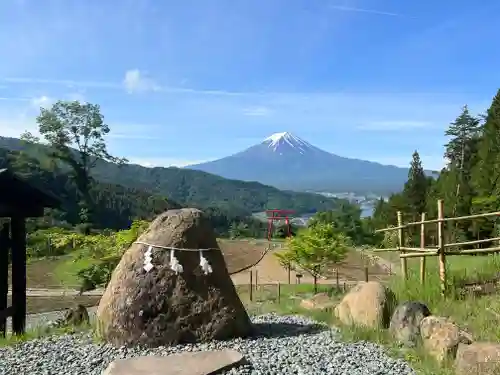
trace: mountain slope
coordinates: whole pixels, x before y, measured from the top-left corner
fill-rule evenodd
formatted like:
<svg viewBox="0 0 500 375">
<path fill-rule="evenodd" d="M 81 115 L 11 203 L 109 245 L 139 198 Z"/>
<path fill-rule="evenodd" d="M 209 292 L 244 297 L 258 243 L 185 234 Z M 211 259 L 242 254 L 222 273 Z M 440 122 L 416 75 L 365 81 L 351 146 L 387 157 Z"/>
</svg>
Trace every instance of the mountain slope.
<svg viewBox="0 0 500 375">
<path fill-rule="evenodd" d="M 190 169 L 203 171 L 228 178 L 249 181 L 255 181 L 285 189 L 327 191 L 333 191 L 337 192 L 348 191 L 363 193 L 370 192 L 386 193 L 400 190 L 407 179 L 408 169 L 384 165 L 378 163 L 355 159 L 345 158 L 322 150 L 288 132 L 273 134 L 262 142 L 236 154 L 218 160 L 186 167 Z"/>
<path fill-rule="evenodd" d="M 162 212 L 169 209 L 180 208 L 181 206 L 175 202 L 160 196 L 136 189 L 128 188 L 115 184 L 102 182 L 93 184 L 91 195 L 95 204 L 92 208 L 93 216 L 91 220 L 96 228 L 122 229 L 129 227 L 133 219 L 150 219 Z M 59 198 L 62 203 L 61 212 L 53 212 L 49 216 L 52 221 L 61 223 L 75 224 L 79 223 L 79 206 L 76 198 L 77 194 L 75 186 L 70 180 L 69 176 L 61 171 L 48 169 L 43 159 L 32 158 L 18 152 L 0 148 L 0 168 L 8 168 L 33 185 L 51 193 Z"/>
<path fill-rule="evenodd" d="M 305 213 L 317 210 L 326 210 L 336 208 L 338 204 L 338 200 L 316 194 L 285 191 L 255 182 L 246 182 L 227 179 L 200 171 L 176 168 L 148 168 L 137 165 L 128 164 L 120 167 L 112 163 L 99 161 L 93 172 L 94 176 L 98 181 L 117 184 L 130 188 L 144 190 L 167 197 L 180 204 L 194 206 L 202 208 L 211 207 L 218 208 L 234 215 L 244 216 L 270 208 L 292 209 L 300 213 Z M 15 138 L 0 137 L 0 146 L 13 150 L 24 150 L 29 154 L 41 159 L 46 152 L 45 145 L 29 145 Z"/>
</svg>

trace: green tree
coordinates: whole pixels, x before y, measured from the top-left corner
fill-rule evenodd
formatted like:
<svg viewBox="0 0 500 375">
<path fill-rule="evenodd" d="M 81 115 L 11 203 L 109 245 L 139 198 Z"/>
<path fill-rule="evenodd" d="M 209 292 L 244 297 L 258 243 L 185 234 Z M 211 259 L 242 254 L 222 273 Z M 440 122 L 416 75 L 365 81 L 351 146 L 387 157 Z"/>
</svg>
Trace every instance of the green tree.
<svg viewBox="0 0 500 375">
<path fill-rule="evenodd" d="M 41 108 L 37 120 L 39 132 L 50 148 L 49 156 L 54 159 L 70 167 L 73 179 L 79 194 L 78 199 L 80 206 L 81 222 L 88 222 L 92 205 L 90 191 L 92 180 L 91 171 L 100 159 L 123 165 L 127 160 L 112 156 L 107 150 L 105 137 L 110 131 L 109 126 L 105 124 L 103 115 L 101 114 L 99 105 L 74 101 L 58 101 L 49 109 Z M 38 142 L 37 138 L 29 133 L 25 133 L 22 138 L 29 142 Z"/>
<path fill-rule="evenodd" d="M 314 215 L 308 222 L 308 227 L 313 227 L 319 224 L 331 224 L 337 232 L 343 233 L 351 239 L 356 246 L 364 243 L 367 235 L 361 219 L 361 208 L 357 205 L 349 203 L 341 203 L 338 209 L 334 210 L 319 212 Z"/>
<path fill-rule="evenodd" d="M 403 194 L 407 201 L 410 212 L 414 219 L 421 213 L 425 211 L 426 205 L 426 199 L 429 183 L 424 171 L 420 157 L 417 151 L 415 151 L 412 156 L 412 161 L 410 167 L 407 181 L 404 187 Z"/>
<path fill-rule="evenodd" d="M 313 275 L 315 294 L 317 291 L 317 279 L 331 269 L 346 257 L 351 245 L 350 239 L 344 234 L 337 231 L 332 224 L 322 223 L 300 230 L 296 236 L 288 239 L 286 251 L 277 255 L 279 260 L 282 265 L 292 265 L 296 268 L 302 269 Z"/>
<path fill-rule="evenodd" d="M 491 197 L 496 197 L 500 191 L 498 184 L 500 176 L 500 89 L 493 100 L 491 105 L 487 111 L 484 123 L 481 128 L 482 134 L 478 147 L 477 158 L 477 163 L 473 172 L 473 177 L 477 191 L 480 197 L 484 198 Z"/>
<path fill-rule="evenodd" d="M 484 122 L 481 127 L 481 137 L 478 144 L 477 159 L 472 172 L 472 184 L 475 191 L 472 203 L 472 212 L 479 212 L 498 211 L 500 208 L 500 105 L 500 90 L 498 90 L 496 95 L 493 100 L 484 117 Z M 495 236 L 495 226 L 493 220 L 484 220 L 481 224 L 475 223 L 473 231 L 477 237 L 482 237 L 482 238 Z"/>
<path fill-rule="evenodd" d="M 480 122 L 478 118 L 471 115 L 466 104 L 462 109 L 462 113 L 452 122 L 447 130 L 446 129 L 445 135 L 450 138 L 449 142 L 445 145 L 445 156 L 448 161 L 448 169 L 455 168 L 464 174 L 470 171 L 477 149 L 477 145 L 480 127 Z"/>
<path fill-rule="evenodd" d="M 464 106 L 460 115 L 450 125 L 445 134 L 450 140 L 445 146 L 445 156 L 448 161 L 447 170 L 441 178 L 448 192 L 447 202 L 449 207 L 453 207 L 451 212 L 451 216 L 464 216 L 470 214 L 472 205 L 473 195 L 473 188 L 471 183 L 472 175 L 472 170 L 475 164 L 479 138 L 480 122 L 478 118 L 471 115 L 467 106 Z M 469 237 L 468 232 L 470 223 L 466 221 L 456 222 L 452 235 L 453 241 L 465 240 Z"/>
</svg>

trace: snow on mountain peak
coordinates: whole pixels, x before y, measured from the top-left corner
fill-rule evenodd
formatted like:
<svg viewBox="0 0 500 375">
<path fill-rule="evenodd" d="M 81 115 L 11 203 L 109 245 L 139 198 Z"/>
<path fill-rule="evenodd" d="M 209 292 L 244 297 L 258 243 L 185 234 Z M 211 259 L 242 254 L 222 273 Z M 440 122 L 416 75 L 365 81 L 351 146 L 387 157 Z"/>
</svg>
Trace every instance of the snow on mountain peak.
<svg viewBox="0 0 500 375">
<path fill-rule="evenodd" d="M 302 154 L 304 153 L 305 149 L 311 147 L 309 143 L 303 140 L 289 132 L 281 132 L 279 133 L 275 133 L 265 139 L 263 142 L 264 143 L 268 144 L 268 147 L 273 149 L 273 151 L 277 151 L 280 146 L 287 145 L 292 148 L 296 149 Z"/>
</svg>

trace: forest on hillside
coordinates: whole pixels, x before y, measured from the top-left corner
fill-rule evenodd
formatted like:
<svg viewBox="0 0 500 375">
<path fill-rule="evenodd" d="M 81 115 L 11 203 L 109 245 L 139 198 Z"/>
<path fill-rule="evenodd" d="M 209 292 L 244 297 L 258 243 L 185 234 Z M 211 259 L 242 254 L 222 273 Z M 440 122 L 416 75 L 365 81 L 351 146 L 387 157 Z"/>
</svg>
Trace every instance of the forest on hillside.
<svg viewBox="0 0 500 375">
<path fill-rule="evenodd" d="M 425 212 L 428 219 L 437 217 L 437 199 L 444 199 L 445 217 L 453 217 L 479 213 L 500 211 L 500 89 L 485 114 L 473 115 L 465 105 L 461 112 L 449 126 L 445 133 L 448 141 L 444 146 L 443 154 L 448 162 L 437 178 L 426 176 L 418 151 L 414 152 L 407 182 L 402 192 L 390 196 L 388 201 L 380 200 L 376 204 L 372 221 L 373 227 L 380 228 L 397 225 L 397 211 L 402 211 L 405 222 L 420 220 L 421 213 Z M 468 221 L 459 222 L 447 228 L 447 234 L 453 242 L 472 240 L 499 236 L 496 218 L 472 222 Z M 411 244 L 418 245 L 419 236 L 415 233 L 407 239 Z M 436 235 L 431 229 L 428 234 L 431 242 L 435 243 Z"/>
<path fill-rule="evenodd" d="M 254 182 L 247 182 L 227 179 L 204 172 L 172 167 L 165 168 L 161 167 L 150 168 L 126 163 L 116 163 L 121 159 L 114 159 L 98 158 L 89 172 L 95 181 L 119 185 L 136 190 L 147 191 L 153 194 L 166 197 L 184 206 L 191 206 L 203 208 L 212 207 L 237 216 L 248 216 L 256 212 L 261 212 L 268 208 L 278 208 L 294 210 L 299 214 L 332 209 L 338 205 L 338 199 L 325 197 L 318 194 L 283 191 L 273 187 Z M 68 164 L 57 159 L 50 157 L 51 151 L 46 144 L 28 142 L 14 138 L 6 138 L 0 137 L 0 147 L 15 151 L 22 152 L 42 162 L 46 168 L 56 165 L 60 172 L 71 172 Z"/>
</svg>

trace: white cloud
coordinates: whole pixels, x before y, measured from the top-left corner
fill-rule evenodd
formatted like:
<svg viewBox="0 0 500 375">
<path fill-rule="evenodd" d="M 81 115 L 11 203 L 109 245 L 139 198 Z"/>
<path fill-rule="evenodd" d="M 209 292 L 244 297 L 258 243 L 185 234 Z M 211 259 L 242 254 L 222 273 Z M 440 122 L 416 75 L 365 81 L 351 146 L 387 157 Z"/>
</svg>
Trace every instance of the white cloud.
<svg viewBox="0 0 500 375">
<path fill-rule="evenodd" d="M 56 79 L 52 79 L 33 77 L 1 77 L 0 81 L 12 84 L 27 85 L 35 84 L 40 85 L 51 85 L 64 86 L 68 88 L 73 88 L 77 87 L 111 89 L 118 89 L 123 86 L 118 83 L 102 81 L 84 81 L 76 80 Z"/>
<path fill-rule="evenodd" d="M 156 91 L 160 90 L 160 86 L 156 82 L 150 78 L 146 76 L 137 69 L 135 69 L 126 71 L 123 83 L 125 88 L 128 93 L 142 92 L 151 91 Z"/>
<path fill-rule="evenodd" d="M 33 100 L 31 98 L 19 97 L 15 97 L 3 96 L 5 97 L 0 96 L 0 101 L 29 101 Z"/>
<path fill-rule="evenodd" d="M 357 127 L 358 129 L 374 131 L 388 131 L 407 130 L 411 130 L 415 129 L 428 127 L 432 125 L 432 123 L 427 121 L 398 120 L 390 120 L 388 121 L 373 121 L 361 124 Z"/>
<path fill-rule="evenodd" d="M 209 160 L 194 160 L 171 158 L 150 158 L 132 157 L 128 157 L 129 163 L 141 165 L 147 167 L 183 167 L 196 164 L 207 162 Z"/>
<path fill-rule="evenodd" d="M 256 106 L 258 107 L 251 107 L 245 108 L 242 113 L 246 116 L 267 116 L 271 114 L 272 112 L 269 108 L 261 106 Z"/>
<path fill-rule="evenodd" d="M 23 132 L 27 131 L 36 136 L 39 136 L 38 128 L 34 120 L 23 115 L 21 115 L 14 118 L 8 119 L 0 118 L 0 134 L 5 137 L 19 137 Z"/>
<path fill-rule="evenodd" d="M 34 108 L 38 108 L 42 107 L 45 108 L 51 105 L 54 101 L 53 99 L 47 96 L 43 95 L 42 96 L 34 98 L 31 101 L 32 106 L 36 107 Z"/>
<path fill-rule="evenodd" d="M 395 17 L 399 17 L 402 15 L 401 14 L 390 12 L 371 9 L 353 7 L 334 5 L 330 5 L 329 7 L 330 9 L 343 11 L 350 12 L 367 13 L 377 15 L 390 16 Z"/>
</svg>

